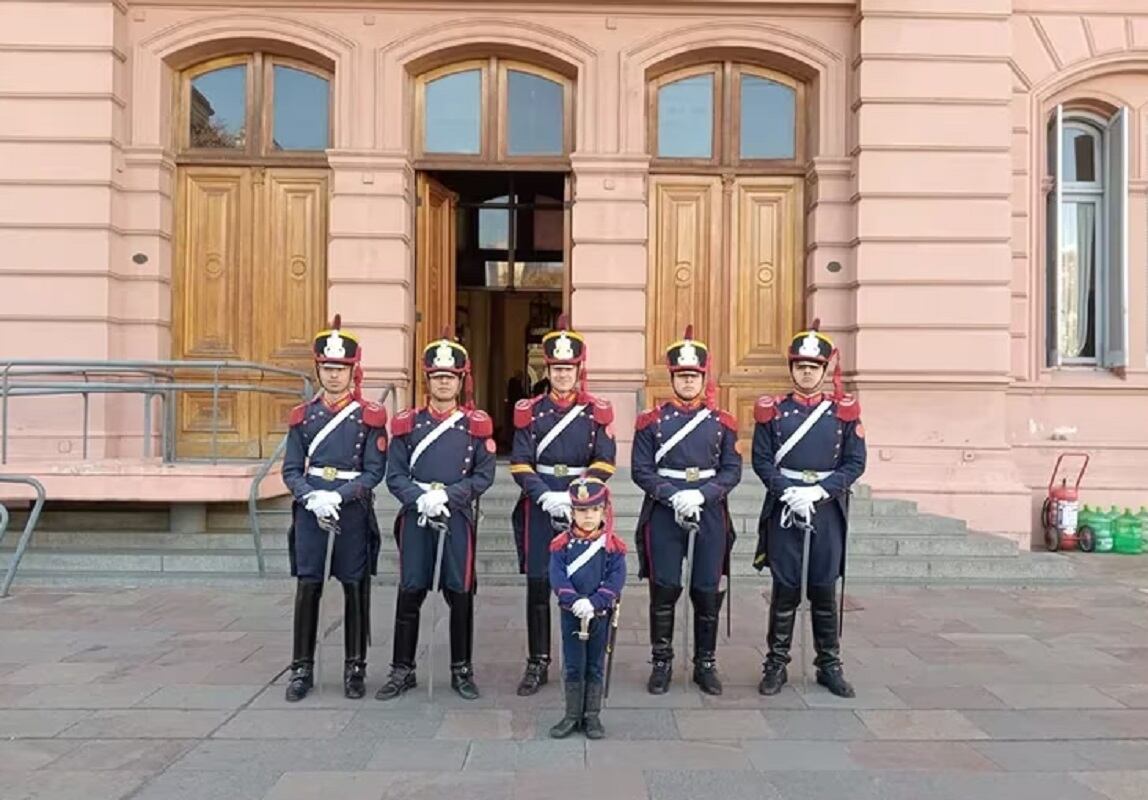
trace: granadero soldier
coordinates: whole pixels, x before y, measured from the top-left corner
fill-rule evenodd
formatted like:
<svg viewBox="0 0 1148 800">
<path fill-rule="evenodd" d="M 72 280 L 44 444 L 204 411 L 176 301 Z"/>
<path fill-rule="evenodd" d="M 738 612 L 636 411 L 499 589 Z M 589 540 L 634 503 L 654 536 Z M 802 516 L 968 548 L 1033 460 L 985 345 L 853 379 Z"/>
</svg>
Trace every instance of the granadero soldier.
<svg viewBox="0 0 1148 800">
<path fill-rule="evenodd" d="M 512 516 L 520 569 L 527 577 L 526 611 L 528 638 L 528 662 L 516 693 L 523 696 L 535 694 L 547 680 L 550 660 L 550 623 L 549 545 L 556 532 L 567 530 L 571 518 L 568 488 L 573 479 L 584 476 L 608 480 L 615 470 L 616 445 L 612 428 L 613 408 L 607 401 L 596 398 L 586 391 L 586 344 L 581 334 L 567 328 L 564 316 L 559 318 L 557 329 L 547 333 L 542 340 L 550 393 L 517 402 L 514 411 L 515 432 L 509 470 L 523 491 Z"/>
<path fill-rule="evenodd" d="M 493 483 L 495 472 L 495 446 L 492 420 L 486 412 L 474 409 L 468 401 L 459 406 L 459 392 L 464 381 L 469 396 L 471 367 L 466 348 L 445 336 L 424 348 L 423 363 L 430 395 L 428 406 L 398 413 L 392 423 L 392 442 L 387 479 L 388 490 L 403 504 L 393 529 L 400 553 L 400 576 L 396 601 L 393 657 L 390 676 L 376 694 L 376 699 L 389 700 L 416 686 L 415 662 L 421 606 L 429 590 L 442 590 L 450 611 L 451 687 L 468 701 L 479 697 L 472 664 L 473 638 L 473 599 L 475 591 L 476 501 Z M 439 559 L 439 586 L 430 585 Z"/>
<path fill-rule="evenodd" d="M 683 338 L 665 350 L 675 398 L 638 415 L 633 451 L 632 478 L 646 494 L 638 524 L 637 539 L 641 577 L 650 579 L 649 620 L 653 669 L 647 686 L 651 694 L 666 693 L 672 676 L 675 605 L 682 591 L 682 560 L 689 555 L 690 541 L 694 539 L 692 573 L 689 578 L 695 636 L 693 681 L 707 694 L 721 694 L 722 686 L 716 670 L 716 644 L 720 611 L 725 593 L 721 580 L 729 575 L 729 555 L 735 535 L 728 510 L 727 495 L 741 480 L 742 460 L 736 449 L 738 424 L 732 415 L 715 407 L 713 382 L 708 380 L 710 355 L 705 343 L 694 339 L 691 325 Z"/>
<path fill-rule="evenodd" d="M 555 537 L 550 545 L 549 576 L 560 606 L 566 706 L 565 717 L 550 730 L 551 737 L 563 738 L 580 727 L 588 739 L 601 739 L 605 732 L 600 720 L 605 674 L 605 654 L 612 622 L 626 579 L 625 544 L 615 535 L 609 493 L 605 483 L 597 478 L 589 477 L 572 482 L 569 489 L 573 520 L 569 530 Z"/>
<path fill-rule="evenodd" d="M 376 573 L 380 536 L 373 508 L 373 491 L 383 478 L 387 461 L 386 413 L 382 406 L 361 399 L 361 348 L 355 336 L 343 330 L 337 314 L 331 329 L 319 332 L 313 341 L 314 359 L 322 391 L 311 400 L 291 410 L 287 447 L 281 474 L 294 499 L 289 542 L 291 574 L 298 578 L 295 605 L 293 660 L 285 698 L 292 702 L 303 699 L 314 685 L 313 673 L 320 598 L 324 588 L 329 537 L 334 537 L 329 572 L 343 585 L 345 606 L 344 634 L 345 648 L 344 689 L 347 698 L 361 698 L 365 692 L 371 576 Z"/>
<path fill-rule="evenodd" d="M 807 529 L 810 538 L 807 589 L 816 654 L 817 682 L 841 697 L 854 697 L 854 690 L 845 679 L 841 663 L 836 582 L 844 573 L 850 487 L 858 480 L 866 467 L 866 449 L 858 401 L 842 391 L 839 356 L 830 338 L 820 332 L 817 319 L 809 329 L 795 334 L 787 354 L 795 390 L 781 397 L 763 396 L 756 402 L 752 464 L 768 491 L 759 522 L 759 539 L 754 564 L 757 569 L 768 567 L 773 576 L 768 631 L 768 652 L 759 689 L 765 695 L 777 694 L 786 682 L 796 614 L 801 601 L 803 547 Z M 828 365 L 832 357 L 838 357 L 831 393 L 821 391 Z"/>
</svg>

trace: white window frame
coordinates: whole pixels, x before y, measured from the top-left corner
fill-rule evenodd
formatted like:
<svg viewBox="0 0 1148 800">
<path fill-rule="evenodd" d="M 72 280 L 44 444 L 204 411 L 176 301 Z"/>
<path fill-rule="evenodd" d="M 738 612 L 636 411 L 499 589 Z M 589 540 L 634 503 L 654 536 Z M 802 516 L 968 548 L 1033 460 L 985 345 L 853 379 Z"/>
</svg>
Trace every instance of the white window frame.
<svg viewBox="0 0 1148 800">
<path fill-rule="evenodd" d="M 1123 106 L 1109 120 L 1087 113 L 1071 113 L 1066 123 L 1064 107 L 1058 104 L 1050 130 L 1053 190 L 1049 193 L 1046 266 L 1047 319 L 1045 329 L 1048 366 L 1117 369 L 1128 365 L 1128 328 L 1128 130 L 1129 110 Z M 1059 352 L 1059 299 L 1064 296 L 1062 272 L 1056 267 L 1063 256 L 1060 239 L 1061 221 L 1066 202 L 1098 201 L 1094 244 L 1095 254 L 1093 273 L 1095 306 L 1092 322 L 1096 356 L 1068 358 Z M 1089 125 L 1099 137 L 1096 183 L 1067 182 L 1059 179 L 1063 163 L 1063 137 L 1065 125 L 1074 123 Z"/>
</svg>

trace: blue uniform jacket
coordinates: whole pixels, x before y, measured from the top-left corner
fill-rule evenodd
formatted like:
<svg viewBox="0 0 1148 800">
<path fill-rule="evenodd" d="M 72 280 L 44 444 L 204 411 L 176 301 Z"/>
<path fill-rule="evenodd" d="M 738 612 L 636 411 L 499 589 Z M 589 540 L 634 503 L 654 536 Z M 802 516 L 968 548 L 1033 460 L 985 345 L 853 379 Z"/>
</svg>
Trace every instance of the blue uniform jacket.
<svg viewBox="0 0 1148 800">
<path fill-rule="evenodd" d="M 769 564 L 766 549 L 766 527 L 783 491 L 792 486 L 812 485 L 806 481 L 782 475 L 781 468 L 800 471 L 832 472 L 830 476 L 812 482 L 820 484 L 831 500 L 839 505 L 843 519 L 847 524 L 850 489 L 865 471 L 867 456 L 859 405 L 853 396 L 846 395 L 836 402 L 827 395 L 803 397 L 791 393 L 780 397 L 764 396 L 755 405 L 755 424 L 752 453 L 753 469 L 765 485 L 767 492 L 759 523 L 759 541 L 753 564 L 760 570 Z M 830 406 L 798 443 L 775 465 L 775 454 L 823 400 L 830 400 Z"/>
<path fill-rule="evenodd" d="M 589 599 L 600 616 L 612 609 L 620 598 L 626 579 L 626 548 L 624 542 L 611 532 L 603 532 L 599 535 L 606 537 L 606 543 L 572 575 L 567 575 L 568 566 L 578 559 L 593 543 L 593 538 L 580 538 L 567 531 L 553 538 L 550 547 L 549 578 L 560 607 L 568 610 L 575 601 L 584 597 Z"/>
<path fill-rule="evenodd" d="M 715 410 L 667 453 L 660 462 L 654 463 L 657 449 L 703 409 L 700 405 L 686 406 L 671 400 L 640 414 L 637 420 L 632 459 L 632 479 L 646 493 L 636 533 L 640 563 L 640 578 L 649 575 L 647 529 L 652 521 L 662 524 L 674 524 L 671 497 L 682 489 L 699 489 L 704 497 L 700 533 L 725 533 L 728 537 L 728 547 L 732 548 L 735 536 L 726 498 L 742 479 L 742 459 L 736 448 L 738 426 L 735 418 L 727 412 Z M 693 468 L 716 470 L 714 477 L 692 480 L 659 476 L 658 469 L 688 470 Z M 728 557 L 722 573 L 728 574 Z"/>
<path fill-rule="evenodd" d="M 436 415 L 430 408 L 405 410 L 396 416 L 392 424 L 393 439 L 386 482 L 389 490 L 403 505 L 401 515 L 415 508 L 416 501 L 425 491 L 418 483 L 441 483 L 448 496 L 448 506 L 453 519 L 457 514 L 474 525 L 474 503 L 493 483 L 495 475 L 494 443 L 490 438 L 494 428 L 491 419 L 484 411 L 474 410 L 467 412 L 426 448 L 412 470 L 410 466 L 410 458 L 420 441 L 432 432 L 449 414 Z"/>
<path fill-rule="evenodd" d="M 322 575 L 326 535 L 318 527 L 317 520 L 303 505 L 305 496 L 315 490 L 334 490 L 343 500 L 339 523 L 342 530 L 333 555 L 332 572 L 342 580 L 361 580 L 364 564 L 374 574 L 379 545 L 379 530 L 373 507 L 374 489 L 383 479 L 387 465 L 386 411 L 381 405 L 360 401 L 362 407 L 351 414 L 320 442 L 308 460 L 308 450 L 317 435 L 352 399 L 333 407 L 317 397 L 292 409 L 282 472 L 284 483 L 293 495 L 292 524 L 288 538 L 292 575 Z M 362 473 L 353 479 L 328 479 L 307 473 L 308 466 Z"/>
<path fill-rule="evenodd" d="M 612 429 L 613 409 L 609 402 L 586 395 L 561 399 L 552 393 L 517 402 L 514 412 L 515 432 L 511 456 L 510 472 L 523 491 L 511 515 L 520 568 L 530 579 L 544 579 L 548 570 L 547 548 L 554 535 L 551 519 L 539 506 L 539 498 L 547 491 L 566 491 L 575 476 L 571 474 L 543 474 L 536 469 L 541 465 L 555 468 L 556 472 L 564 472 L 563 467 L 585 467 L 584 475 L 607 480 L 615 473 L 616 444 Z M 537 449 L 542 440 L 576 405 L 585 405 L 580 414 L 537 456 Z"/>
</svg>

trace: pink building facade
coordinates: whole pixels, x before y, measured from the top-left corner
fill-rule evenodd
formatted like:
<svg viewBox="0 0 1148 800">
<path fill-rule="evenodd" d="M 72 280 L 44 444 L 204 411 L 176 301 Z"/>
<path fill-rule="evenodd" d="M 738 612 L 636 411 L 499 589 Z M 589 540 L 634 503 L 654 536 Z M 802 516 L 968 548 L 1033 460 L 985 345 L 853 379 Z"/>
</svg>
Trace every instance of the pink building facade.
<svg viewBox="0 0 1148 800">
<path fill-rule="evenodd" d="M 871 458 L 865 480 L 878 495 L 903 497 L 1029 544 L 1053 460 L 1065 448 L 1091 453 L 1086 502 L 1148 503 L 1148 9 L 1141 0 L 927 0 L 526 3 L 447 2 L 219 4 L 69 0 L 0 3 L 0 359 L 238 359 L 305 368 L 309 333 L 336 311 L 363 340 L 370 391 L 393 383 L 401 403 L 415 395 L 415 350 L 442 325 L 453 325 L 476 354 L 479 401 L 501 415 L 514 379 L 531 381 L 532 331 L 564 309 L 589 339 L 592 388 L 616 403 L 624 459 L 635 413 L 666 391 L 659 351 L 690 322 L 719 354 L 723 399 L 749 429 L 755 396 L 783 389 L 785 338 L 816 317 L 840 345 L 848 387 L 860 395 Z M 13 400 L 8 414 L 9 472 L 30 461 L 78 460 L 79 422 L 72 399 Z M 143 430 L 138 400 L 97 399 L 91 408 L 91 459 L 138 456 Z M 223 422 L 231 455 L 261 456 L 242 442 L 273 437 L 288 403 L 227 396 Z M 202 446 L 203 393 L 180 402 L 175 433 L 188 454 Z"/>
</svg>

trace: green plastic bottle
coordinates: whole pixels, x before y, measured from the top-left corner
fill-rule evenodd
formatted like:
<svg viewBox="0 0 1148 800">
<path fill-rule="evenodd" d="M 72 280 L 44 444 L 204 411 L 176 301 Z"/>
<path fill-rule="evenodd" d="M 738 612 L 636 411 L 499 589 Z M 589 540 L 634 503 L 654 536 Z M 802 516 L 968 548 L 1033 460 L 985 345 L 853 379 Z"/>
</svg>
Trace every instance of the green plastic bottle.
<svg viewBox="0 0 1148 800">
<path fill-rule="evenodd" d="M 1119 515 L 1119 511 L 1114 504 L 1108 511 L 1099 513 L 1095 518 L 1095 523 L 1093 527 L 1095 538 L 1095 553 L 1111 553 L 1114 548 L 1114 524 Z"/>
<path fill-rule="evenodd" d="M 1114 552 L 1122 554 L 1140 554 L 1142 550 L 1142 532 L 1140 519 L 1132 513 L 1131 509 L 1125 509 L 1125 513 L 1116 519 L 1114 527 Z"/>
</svg>

